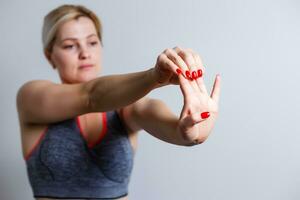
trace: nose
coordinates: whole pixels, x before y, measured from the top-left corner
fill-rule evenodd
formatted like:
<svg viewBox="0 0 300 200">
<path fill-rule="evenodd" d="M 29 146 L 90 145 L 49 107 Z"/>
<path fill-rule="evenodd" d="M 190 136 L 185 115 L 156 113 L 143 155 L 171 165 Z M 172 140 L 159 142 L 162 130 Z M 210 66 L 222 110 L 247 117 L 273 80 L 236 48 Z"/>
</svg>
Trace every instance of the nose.
<svg viewBox="0 0 300 200">
<path fill-rule="evenodd" d="M 90 53 L 86 47 L 82 47 L 80 48 L 79 59 L 85 59 L 90 58 L 91 54 L 90 56 Z"/>
</svg>

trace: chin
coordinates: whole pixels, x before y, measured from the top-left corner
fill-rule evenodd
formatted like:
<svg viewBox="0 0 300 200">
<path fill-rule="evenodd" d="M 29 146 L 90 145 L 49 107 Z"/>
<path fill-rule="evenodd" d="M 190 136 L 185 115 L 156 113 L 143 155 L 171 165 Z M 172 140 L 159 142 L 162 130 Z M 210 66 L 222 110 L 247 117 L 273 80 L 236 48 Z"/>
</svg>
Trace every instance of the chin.
<svg viewBox="0 0 300 200">
<path fill-rule="evenodd" d="M 97 74 L 86 74 L 84 75 L 79 77 L 79 82 L 87 82 L 92 80 L 98 77 Z"/>
</svg>

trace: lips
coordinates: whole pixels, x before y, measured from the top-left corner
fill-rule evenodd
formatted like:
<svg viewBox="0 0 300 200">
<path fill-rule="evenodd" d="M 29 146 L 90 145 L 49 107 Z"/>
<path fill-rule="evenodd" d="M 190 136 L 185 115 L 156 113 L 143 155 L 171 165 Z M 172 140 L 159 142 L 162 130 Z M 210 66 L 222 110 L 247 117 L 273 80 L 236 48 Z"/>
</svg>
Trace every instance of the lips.
<svg viewBox="0 0 300 200">
<path fill-rule="evenodd" d="M 82 64 L 84 65 L 80 65 L 79 68 L 80 69 L 87 69 L 93 67 L 93 65 L 91 64 Z"/>
</svg>

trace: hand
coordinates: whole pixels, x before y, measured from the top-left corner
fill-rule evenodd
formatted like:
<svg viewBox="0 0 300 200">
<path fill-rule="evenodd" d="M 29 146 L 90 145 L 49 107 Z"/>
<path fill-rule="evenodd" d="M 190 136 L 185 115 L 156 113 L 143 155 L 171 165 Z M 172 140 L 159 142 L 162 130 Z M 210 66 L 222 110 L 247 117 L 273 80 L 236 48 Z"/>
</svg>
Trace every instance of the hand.
<svg viewBox="0 0 300 200">
<path fill-rule="evenodd" d="M 173 50 L 177 53 L 172 53 L 172 55 L 176 56 L 176 66 L 179 67 L 181 73 L 178 75 L 180 87 L 184 98 L 184 105 L 180 117 L 177 130 L 188 144 L 198 144 L 204 142 L 206 138 L 207 138 L 213 127 L 218 114 L 218 107 L 220 92 L 220 76 L 218 75 L 216 76 L 214 84 L 211 94 L 212 95 L 208 95 L 206 87 L 203 80 L 204 68 L 200 56 L 191 49 L 184 49 L 177 47 Z M 201 72 L 199 71 L 203 72 L 196 76 L 196 72 Z"/>
<path fill-rule="evenodd" d="M 175 48 L 171 49 L 169 48 L 165 50 L 158 56 L 156 64 L 153 71 L 154 72 L 154 76 L 158 84 L 163 85 L 174 84 L 178 85 L 179 81 L 178 76 L 176 71 L 180 65 L 180 64 L 184 64 L 183 60 L 181 59 L 175 50 Z"/>
</svg>

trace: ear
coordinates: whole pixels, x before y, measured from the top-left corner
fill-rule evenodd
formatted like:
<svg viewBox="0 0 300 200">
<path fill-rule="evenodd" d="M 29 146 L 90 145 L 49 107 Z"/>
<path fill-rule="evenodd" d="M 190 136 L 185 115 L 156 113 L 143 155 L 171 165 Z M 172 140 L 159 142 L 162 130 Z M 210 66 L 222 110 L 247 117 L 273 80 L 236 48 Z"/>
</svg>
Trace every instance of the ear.
<svg viewBox="0 0 300 200">
<path fill-rule="evenodd" d="M 57 69 L 56 68 L 51 59 L 51 53 L 47 50 L 44 51 L 45 56 L 52 67 L 53 69 Z"/>
</svg>

